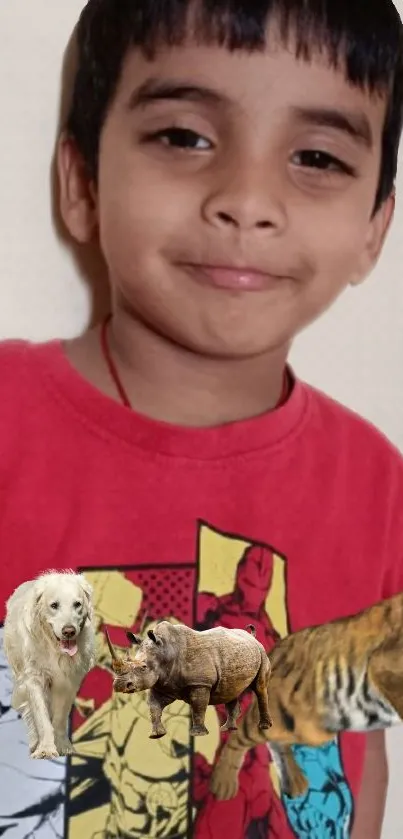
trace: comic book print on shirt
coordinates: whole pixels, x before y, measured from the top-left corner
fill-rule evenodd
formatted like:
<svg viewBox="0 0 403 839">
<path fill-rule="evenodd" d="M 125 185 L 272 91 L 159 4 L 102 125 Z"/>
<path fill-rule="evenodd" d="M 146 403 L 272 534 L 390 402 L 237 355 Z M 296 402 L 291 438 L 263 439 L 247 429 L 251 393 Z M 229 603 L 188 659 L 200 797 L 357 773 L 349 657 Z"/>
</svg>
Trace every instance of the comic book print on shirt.
<svg viewBox="0 0 403 839">
<path fill-rule="evenodd" d="M 282 797 L 268 748 L 260 746 L 249 752 L 240 773 L 238 795 L 232 801 L 217 802 L 209 791 L 209 779 L 216 754 L 225 737 L 218 729 L 224 718 L 223 709 L 209 707 L 206 715 L 207 737 L 190 738 L 190 707 L 178 701 L 163 711 L 168 735 L 156 741 L 149 739 L 150 723 L 145 693 L 131 696 L 113 694 L 111 664 L 103 630 L 106 625 L 117 650 L 127 648 L 126 629 L 138 632 L 146 619 L 148 628 L 161 619 L 179 621 L 201 629 L 217 625 L 244 628 L 247 623 L 255 624 L 258 638 L 269 652 L 276 640 L 289 632 L 286 581 L 286 559 L 274 549 L 231 534 L 221 533 L 205 522 L 197 523 L 197 552 L 187 565 L 142 566 L 141 561 L 129 568 L 79 568 L 93 585 L 97 630 L 98 666 L 84 679 L 72 713 L 71 732 L 76 752 L 72 758 L 35 762 L 29 758 L 24 728 L 11 704 L 11 677 L 2 651 L 0 662 L 0 838 L 9 839 L 83 839 L 142 839 L 222 839 L 223 834 L 235 839 L 350 839 L 353 810 L 352 796 L 344 774 L 337 740 L 321 749 L 295 748 L 295 756 L 311 783 L 307 794 L 295 801 Z M 242 700 L 243 710 L 251 699 Z"/>
</svg>

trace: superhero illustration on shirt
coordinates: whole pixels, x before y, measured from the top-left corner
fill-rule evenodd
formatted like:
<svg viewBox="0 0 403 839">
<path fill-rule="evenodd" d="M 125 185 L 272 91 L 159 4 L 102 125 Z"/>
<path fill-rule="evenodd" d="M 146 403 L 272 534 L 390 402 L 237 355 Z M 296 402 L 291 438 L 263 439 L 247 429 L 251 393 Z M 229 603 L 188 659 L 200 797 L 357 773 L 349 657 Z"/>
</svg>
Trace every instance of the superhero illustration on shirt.
<svg viewBox="0 0 403 839">
<path fill-rule="evenodd" d="M 295 756 L 311 784 L 307 793 L 296 801 L 283 797 L 269 751 L 264 745 L 249 751 L 240 772 L 238 795 L 230 801 L 218 802 L 209 791 L 209 777 L 223 736 L 218 729 L 223 720 L 222 710 L 209 706 L 206 716 L 208 737 L 190 738 L 189 706 L 177 701 L 163 712 L 168 735 L 156 741 L 149 739 L 150 724 L 146 693 L 128 696 L 113 694 L 111 664 L 103 630 L 107 626 L 116 649 L 127 647 L 126 630 L 139 631 L 146 617 L 148 627 L 163 617 L 203 629 L 218 625 L 244 628 L 247 623 L 255 624 L 258 637 L 269 653 L 277 639 L 289 633 L 286 582 L 286 559 L 270 547 L 217 531 L 209 524 L 198 522 L 198 556 L 189 558 L 188 565 L 144 565 L 120 568 L 81 568 L 93 586 L 97 628 L 98 666 L 84 679 L 72 713 L 72 737 L 76 752 L 71 758 L 51 761 L 30 761 L 22 723 L 10 706 L 11 679 L 3 651 L 0 660 L 0 835 L 5 839 L 83 839 L 129 839 L 221 839 L 224 834 L 234 839 L 350 839 L 354 802 L 344 774 L 338 740 L 321 749 L 295 748 Z"/>
</svg>

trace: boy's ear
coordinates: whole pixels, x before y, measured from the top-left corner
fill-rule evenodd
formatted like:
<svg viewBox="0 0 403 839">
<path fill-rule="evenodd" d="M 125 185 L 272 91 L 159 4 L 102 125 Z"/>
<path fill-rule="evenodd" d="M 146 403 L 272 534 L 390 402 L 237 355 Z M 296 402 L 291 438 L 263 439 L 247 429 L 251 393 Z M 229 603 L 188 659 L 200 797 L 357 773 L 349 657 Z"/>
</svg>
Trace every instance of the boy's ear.
<svg viewBox="0 0 403 839">
<path fill-rule="evenodd" d="M 393 191 L 390 196 L 386 199 L 371 220 L 369 226 L 364 249 L 358 261 L 357 271 L 350 280 L 350 285 L 355 286 L 363 282 L 376 265 L 380 256 L 393 219 L 395 208 L 395 191 Z"/>
<path fill-rule="evenodd" d="M 60 213 L 67 228 L 72 237 L 80 244 L 90 243 L 97 228 L 97 208 L 95 187 L 89 176 L 85 163 L 73 139 L 65 133 L 62 133 L 59 139 L 57 149 L 57 166 L 59 186 L 59 197 Z"/>
</svg>

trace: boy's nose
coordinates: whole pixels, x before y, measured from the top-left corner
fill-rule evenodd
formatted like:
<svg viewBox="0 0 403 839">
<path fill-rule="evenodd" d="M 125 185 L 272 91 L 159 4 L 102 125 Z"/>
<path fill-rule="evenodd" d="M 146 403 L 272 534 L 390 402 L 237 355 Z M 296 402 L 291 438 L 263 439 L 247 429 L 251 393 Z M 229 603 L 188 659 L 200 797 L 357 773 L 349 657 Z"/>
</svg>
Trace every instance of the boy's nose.
<svg viewBox="0 0 403 839">
<path fill-rule="evenodd" d="M 241 229 L 254 228 L 267 229 L 273 226 L 268 219 L 257 219 L 251 223 L 248 223 L 242 218 L 243 214 L 234 212 L 232 214 L 225 211 L 219 211 L 216 216 L 217 222 L 221 223 L 225 226 L 233 226 Z"/>
<path fill-rule="evenodd" d="M 204 206 L 204 216 L 209 223 L 218 228 L 234 228 L 241 232 L 260 230 L 271 231 L 278 231 L 284 227 L 286 220 L 286 215 L 284 203 L 284 192 L 276 177 L 269 179 L 269 183 L 265 181 L 261 173 L 255 172 L 251 174 L 239 172 L 234 172 L 227 176 L 221 184 L 213 184 L 213 189 Z"/>
</svg>

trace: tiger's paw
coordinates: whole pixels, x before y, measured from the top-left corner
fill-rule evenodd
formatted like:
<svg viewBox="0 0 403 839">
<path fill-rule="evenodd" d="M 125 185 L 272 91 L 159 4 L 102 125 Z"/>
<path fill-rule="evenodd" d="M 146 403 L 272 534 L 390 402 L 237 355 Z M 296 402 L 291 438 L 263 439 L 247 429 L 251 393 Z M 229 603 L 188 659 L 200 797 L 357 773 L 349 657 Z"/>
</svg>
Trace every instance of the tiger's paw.
<svg viewBox="0 0 403 839">
<path fill-rule="evenodd" d="M 210 782 L 210 789 L 212 793 L 217 800 L 224 801 L 230 800 L 236 796 L 238 792 L 238 776 L 223 766 L 218 765 L 213 770 Z"/>
</svg>

